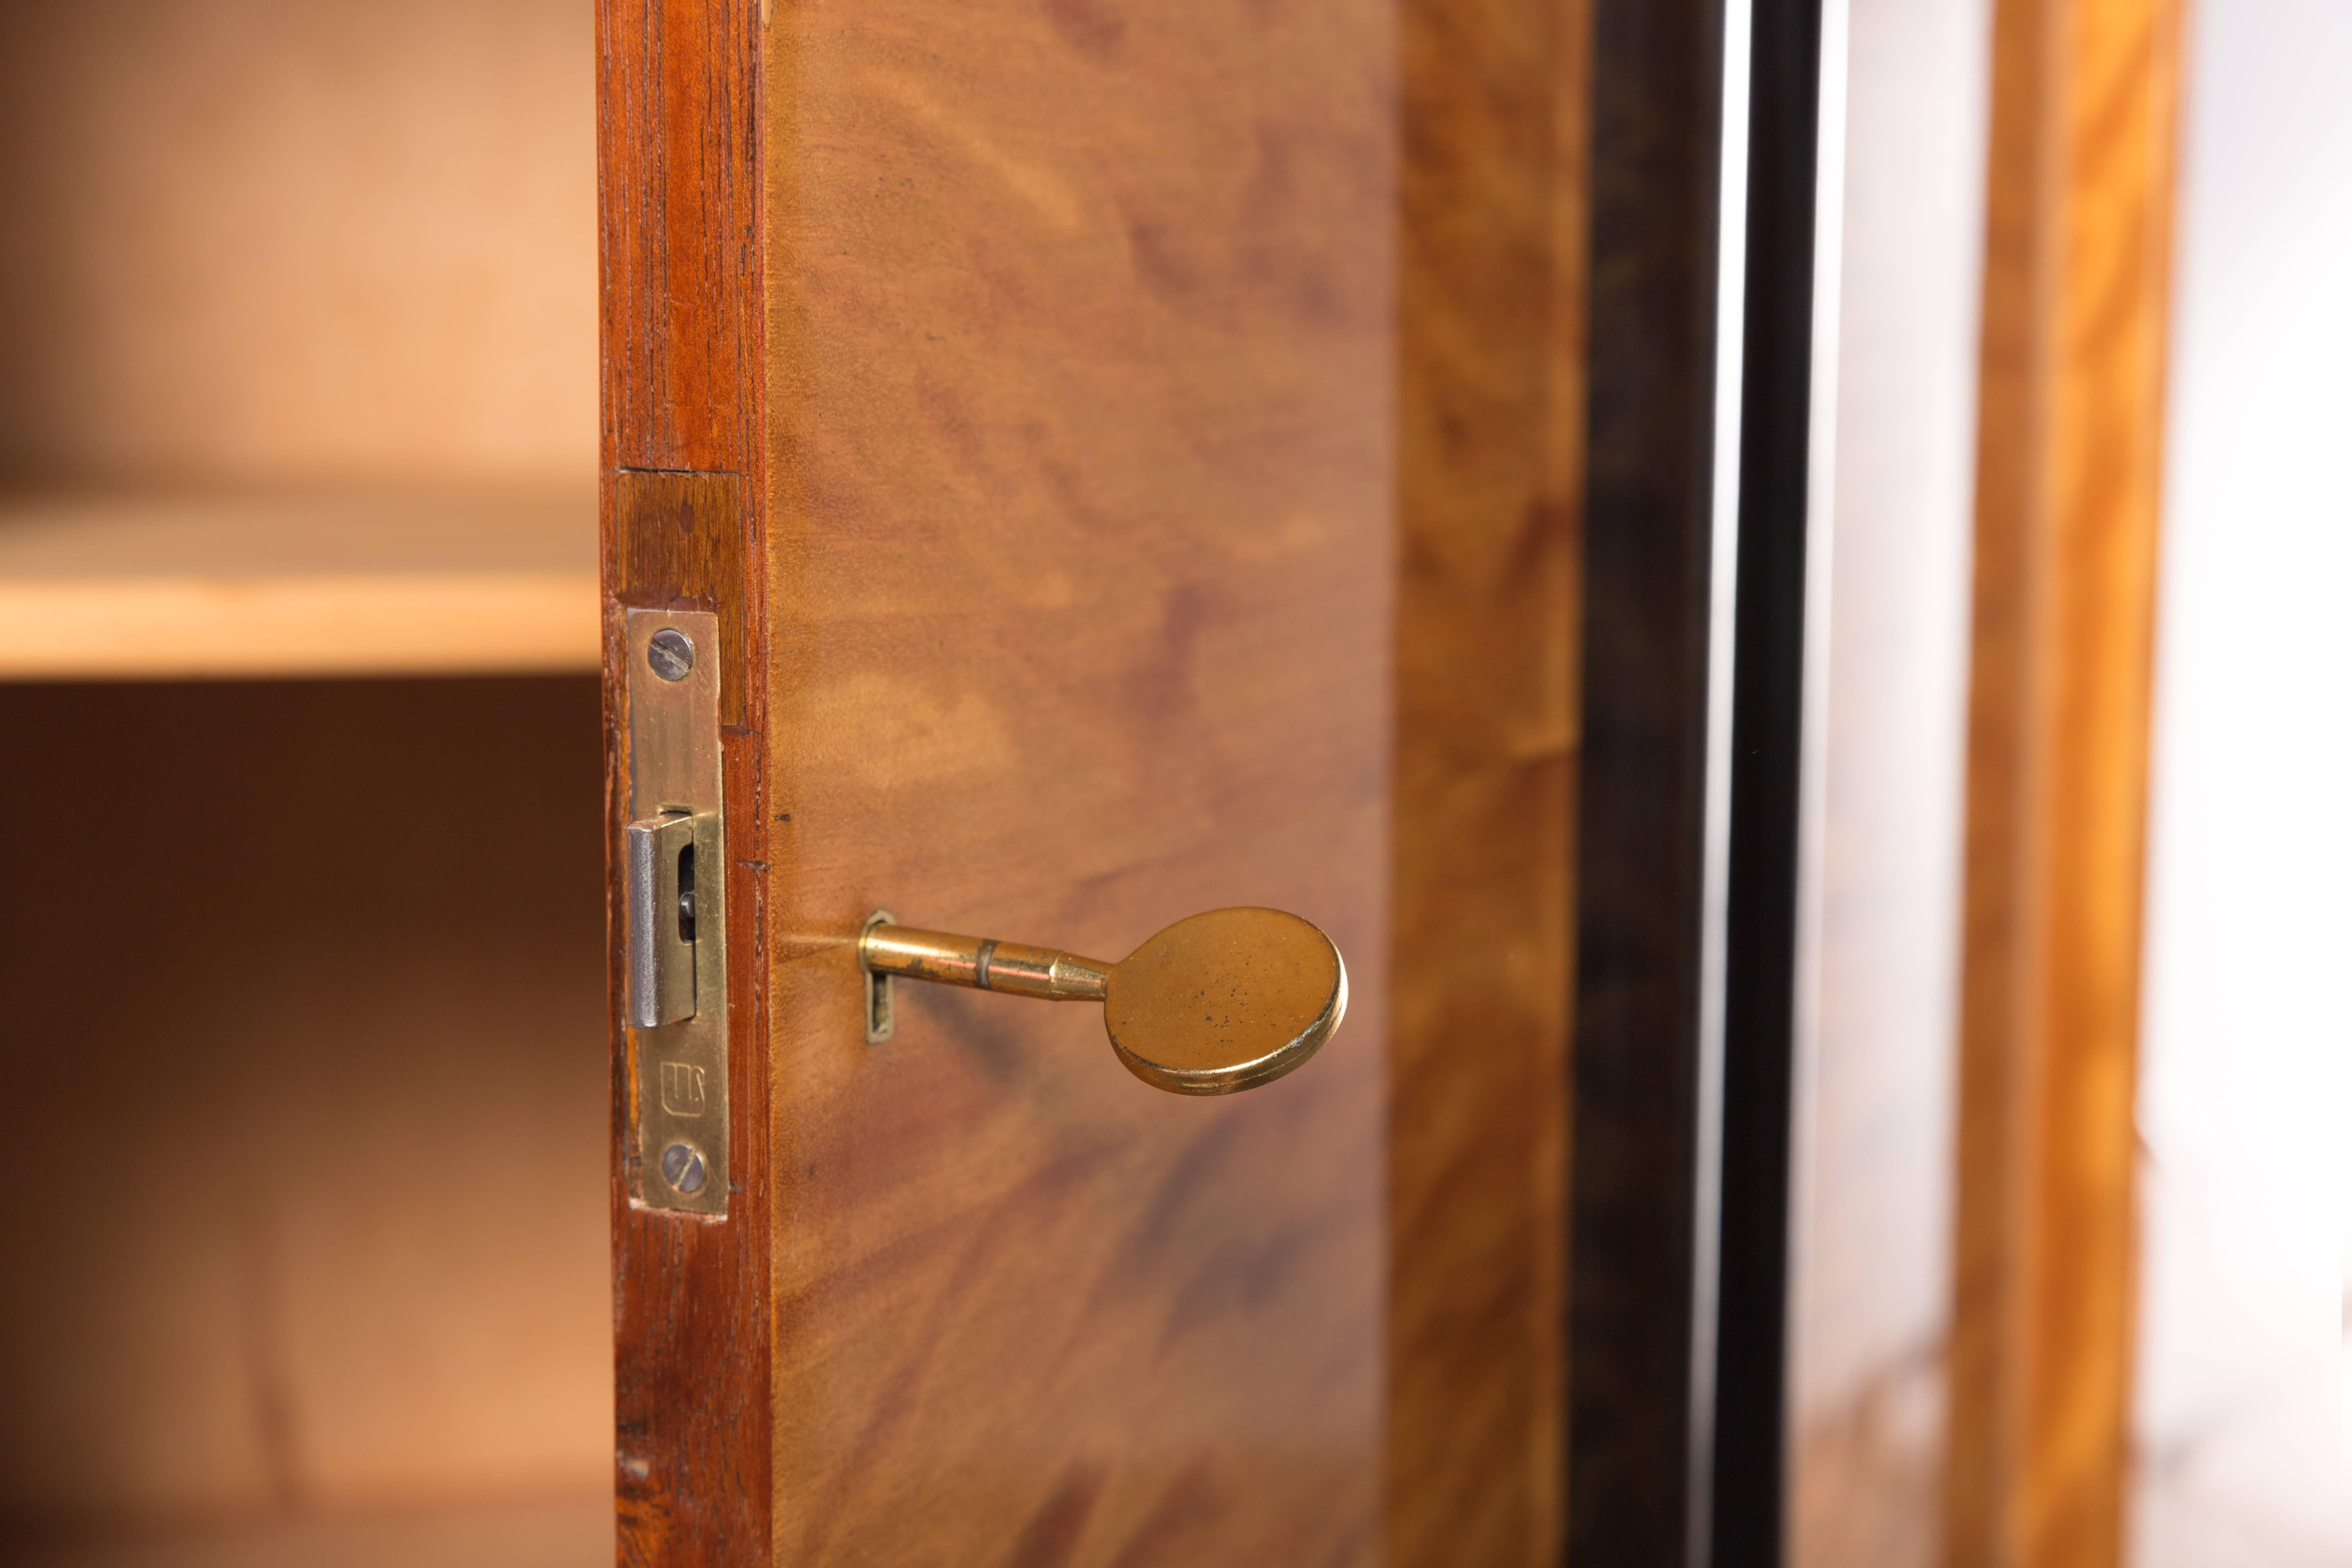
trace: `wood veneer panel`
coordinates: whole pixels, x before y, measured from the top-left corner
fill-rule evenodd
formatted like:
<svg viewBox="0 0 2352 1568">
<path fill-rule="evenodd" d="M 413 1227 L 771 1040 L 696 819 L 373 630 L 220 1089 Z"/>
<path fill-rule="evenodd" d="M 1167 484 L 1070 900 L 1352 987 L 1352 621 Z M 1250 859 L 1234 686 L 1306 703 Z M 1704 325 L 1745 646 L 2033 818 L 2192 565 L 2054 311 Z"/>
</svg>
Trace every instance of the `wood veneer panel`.
<svg viewBox="0 0 2352 1568">
<path fill-rule="evenodd" d="M 1582 0 L 1421 1 L 1402 11 L 1403 149 L 1400 192 L 1399 498 L 1403 548 L 1398 591 L 1393 940 L 1398 952 L 1391 1070 L 1389 1371 L 1385 1512 L 1390 1562 L 1431 1564 L 1557 1563 L 1563 1535 L 1567 1049 L 1583 365 L 1584 165 L 1591 14 Z"/>
<path fill-rule="evenodd" d="M 2131 1342 L 2133 1120 L 2144 826 L 2179 26 L 2174 0 L 2003 0 L 1997 9 L 1981 383 L 1969 793 L 1956 1313 L 1952 1353 L 1948 1560 L 1957 1567 L 2109 1568 L 2119 1561 Z"/>
<path fill-rule="evenodd" d="M 642 227 L 692 250 L 735 222 L 740 149 L 688 112 L 738 36 L 713 26 L 680 65 L 672 11 L 608 8 L 605 148 L 609 269 L 631 319 L 607 322 L 610 558 L 623 601 L 709 603 L 744 618 L 743 658 L 768 672 L 766 848 L 738 873 L 772 905 L 773 952 L 748 937 L 744 974 L 767 974 L 774 1032 L 749 1049 L 736 1003 L 738 1126 L 775 1139 L 729 1219 L 656 1250 L 646 1215 L 621 1215 L 624 1542 L 646 1562 L 736 1561 L 770 1550 L 789 1561 L 1361 1561 L 1380 1540 L 1383 1369 L 1403 1366 L 1387 1518 L 1427 1561 L 1539 1558 L 1556 1542 L 1563 1052 L 1576 435 L 1580 12 L 1572 5 L 1513 3 L 1462 26 L 1424 6 L 1406 57 L 1422 184 L 1399 205 L 1396 13 L 1371 0 L 1328 0 L 1285 15 L 1228 5 L 1147 20 L 1073 7 L 979 16 L 912 0 L 887 7 L 779 6 L 765 32 L 767 410 L 730 381 L 744 341 L 723 331 L 746 273 L 707 255 L 687 267 L 698 314 L 673 333 Z M 847 942 L 868 908 L 1115 953 L 1192 909 L 1249 900 L 1298 907 L 1330 926 L 1349 955 L 1356 1001 L 1341 1043 L 1298 1078 L 1233 1103 L 1170 1103 L 1117 1072 L 1082 1012 L 908 990 L 895 1042 L 866 1047 Z M 1391 852 L 1412 859 L 1395 930 L 1429 947 L 1412 990 L 1426 1112 L 1394 1148 L 1409 1266 L 1381 1270 L 1385 964 Z M 751 1393 L 772 1402 L 772 1491 L 725 1497 L 753 1462 Z M 1413 512 L 1414 621 L 1392 628 L 1397 505 Z M 773 479 L 700 403 L 732 395 L 766 434 Z M 770 1312 L 746 1279 L 752 1223 L 774 1247 Z M 680 198 L 664 184 L 716 158 L 725 175 Z M 1398 376 L 1408 389 L 1407 457 L 1388 436 Z M 688 1330 L 660 1309 L 732 1291 Z M 1413 792 L 1414 826 L 1391 833 L 1391 790 Z M 1388 1279 L 1402 1327 L 1382 1340 Z M 742 85 L 710 87 L 727 120 Z"/>
<path fill-rule="evenodd" d="M 770 33 L 772 800 L 777 1560 L 801 1563 L 1369 1563 L 1380 1555 L 1394 490 L 1396 23 L 1382 0 L 1131 7 L 821 2 L 776 7 Z M 1119 1070 L 1091 1010 L 905 986 L 894 1041 L 868 1048 L 850 943 L 867 910 L 1117 956 L 1194 910 L 1250 901 L 1296 909 L 1330 929 L 1351 971 L 1349 1018 L 1307 1069 L 1231 1100 L 1175 1100 Z"/>
</svg>

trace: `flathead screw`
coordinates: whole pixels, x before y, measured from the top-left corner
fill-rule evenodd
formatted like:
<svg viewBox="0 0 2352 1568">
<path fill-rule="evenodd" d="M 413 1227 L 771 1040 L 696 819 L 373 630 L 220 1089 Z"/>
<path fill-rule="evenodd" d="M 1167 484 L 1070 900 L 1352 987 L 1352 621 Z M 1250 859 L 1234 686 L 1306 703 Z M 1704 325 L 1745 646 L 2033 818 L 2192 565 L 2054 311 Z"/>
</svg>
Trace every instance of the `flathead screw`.
<svg viewBox="0 0 2352 1568">
<path fill-rule="evenodd" d="M 647 659 L 649 666 L 661 679 L 673 682 L 684 679 L 693 668 L 697 653 L 693 642 L 686 634 L 674 628 L 667 628 L 656 633 L 648 640 Z"/>
<path fill-rule="evenodd" d="M 664 1178 L 673 1188 L 682 1194 L 692 1195 L 702 1188 L 708 1178 L 707 1167 L 701 1152 L 683 1142 L 668 1145 L 662 1154 L 660 1167 Z"/>
</svg>

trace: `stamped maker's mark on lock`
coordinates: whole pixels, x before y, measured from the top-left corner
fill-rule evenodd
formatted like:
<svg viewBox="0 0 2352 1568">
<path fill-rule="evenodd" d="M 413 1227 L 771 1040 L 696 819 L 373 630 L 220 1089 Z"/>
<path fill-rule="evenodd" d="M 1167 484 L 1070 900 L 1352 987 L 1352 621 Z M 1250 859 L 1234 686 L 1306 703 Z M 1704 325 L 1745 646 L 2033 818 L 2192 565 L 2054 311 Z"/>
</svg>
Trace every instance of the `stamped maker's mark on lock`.
<svg viewBox="0 0 2352 1568">
<path fill-rule="evenodd" d="M 702 1067 L 684 1062 L 667 1061 L 660 1063 L 660 1097 L 663 1110 L 669 1114 L 683 1118 L 700 1118 L 706 1111 L 706 1069 Z"/>
</svg>

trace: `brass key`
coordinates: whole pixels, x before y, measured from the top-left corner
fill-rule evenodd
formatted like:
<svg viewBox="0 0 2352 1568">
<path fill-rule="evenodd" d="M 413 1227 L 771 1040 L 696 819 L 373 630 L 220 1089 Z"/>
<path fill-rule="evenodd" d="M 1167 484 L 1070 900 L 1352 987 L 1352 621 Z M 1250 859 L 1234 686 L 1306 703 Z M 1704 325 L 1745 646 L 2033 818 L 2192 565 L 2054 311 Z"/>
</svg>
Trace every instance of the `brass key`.
<svg viewBox="0 0 2352 1568">
<path fill-rule="evenodd" d="M 1040 947 L 902 927 L 884 910 L 870 918 L 859 942 L 859 960 L 869 979 L 868 1040 L 888 1039 L 893 1027 L 888 985 L 893 977 L 965 986 L 1044 1000 L 1101 1002 L 1109 1041 L 1130 1072 L 1155 1087 L 1187 1095 L 1224 1095 L 1268 1083 L 1304 1064 L 1337 1031 L 1347 1005 L 1347 977 L 1340 953 L 1324 932 L 1304 918 L 1270 909 L 1245 907 L 1207 911 L 1170 925 L 1117 964 Z"/>
</svg>

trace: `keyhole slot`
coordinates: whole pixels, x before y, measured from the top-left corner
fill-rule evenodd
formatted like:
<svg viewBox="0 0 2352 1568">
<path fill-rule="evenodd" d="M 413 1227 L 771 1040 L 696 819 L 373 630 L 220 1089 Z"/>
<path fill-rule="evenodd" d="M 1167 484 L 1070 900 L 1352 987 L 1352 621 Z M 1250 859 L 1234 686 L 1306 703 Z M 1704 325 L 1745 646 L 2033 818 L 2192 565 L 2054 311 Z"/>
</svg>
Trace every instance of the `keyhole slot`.
<svg viewBox="0 0 2352 1568">
<path fill-rule="evenodd" d="M 863 973 L 866 1040 L 869 1045 L 879 1045 L 889 1040 L 896 1030 L 892 976 L 861 966 Z M 869 931 L 877 926 L 897 924 L 896 918 L 887 910 L 877 910 L 868 916 L 864 929 Z"/>
</svg>

